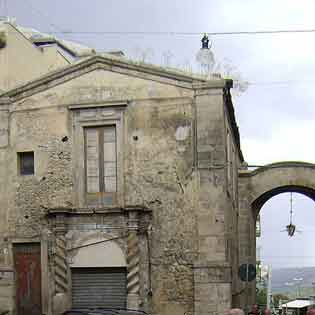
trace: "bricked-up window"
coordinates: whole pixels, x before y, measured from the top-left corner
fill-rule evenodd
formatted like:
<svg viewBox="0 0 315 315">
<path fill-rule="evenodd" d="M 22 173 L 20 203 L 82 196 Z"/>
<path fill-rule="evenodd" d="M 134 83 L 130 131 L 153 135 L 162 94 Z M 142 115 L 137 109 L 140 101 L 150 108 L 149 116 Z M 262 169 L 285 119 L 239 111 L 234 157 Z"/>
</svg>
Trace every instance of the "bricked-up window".
<svg viewBox="0 0 315 315">
<path fill-rule="evenodd" d="M 85 128 L 85 143 L 86 165 L 86 187 L 87 193 L 115 193 L 117 190 L 117 165 L 116 142 L 116 126 L 102 126 L 104 127 L 89 128 Z"/>
<path fill-rule="evenodd" d="M 30 175 L 34 174 L 34 152 L 19 152 L 18 155 L 18 166 L 20 175 Z"/>
</svg>

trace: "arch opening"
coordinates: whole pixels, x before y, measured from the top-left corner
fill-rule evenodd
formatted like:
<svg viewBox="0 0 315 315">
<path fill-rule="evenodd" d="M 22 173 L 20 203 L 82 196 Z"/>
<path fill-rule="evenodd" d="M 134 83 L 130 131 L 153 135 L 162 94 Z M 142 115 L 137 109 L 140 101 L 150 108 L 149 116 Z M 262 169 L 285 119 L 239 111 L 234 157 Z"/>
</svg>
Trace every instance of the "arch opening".
<svg viewBox="0 0 315 315">
<path fill-rule="evenodd" d="M 256 303 L 263 304 L 265 308 L 268 300 L 267 287 L 269 273 L 272 269 L 271 294 L 274 298 L 269 301 L 270 305 L 278 308 L 279 300 L 287 298 L 288 302 L 295 299 L 308 298 L 313 294 L 314 288 L 313 284 L 315 279 L 315 257 L 312 253 L 313 238 L 315 234 L 315 211 L 310 211 L 315 209 L 314 189 L 298 186 L 284 186 L 264 194 L 253 203 L 253 208 L 256 214 L 262 214 L 261 237 L 256 238 L 256 265 L 259 271 L 256 283 L 257 287 L 256 292 Z M 288 235 L 286 228 L 291 221 L 296 227 L 295 235 Z M 291 200 L 290 192 L 294 193 Z M 289 213 L 293 210 L 293 216 Z M 261 300 L 265 298 L 265 303 Z"/>
<path fill-rule="evenodd" d="M 120 247 L 114 241 L 103 238 L 96 238 L 92 239 L 89 239 L 82 243 L 81 247 L 74 253 L 71 266 L 72 268 L 77 267 L 125 267 L 127 266 L 125 255 Z"/>
<path fill-rule="evenodd" d="M 239 234 L 239 252 L 240 262 L 256 264 L 256 220 L 263 207 L 267 205 L 269 200 L 274 198 L 277 199 L 279 194 L 290 192 L 300 194 L 306 197 L 305 199 L 311 204 L 315 199 L 315 164 L 299 162 L 281 162 L 261 167 L 253 171 L 248 171 L 240 172 L 240 207 Z M 255 280 L 250 285 L 247 293 L 242 294 L 242 304 L 248 307 L 255 302 Z M 281 224 L 282 230 L 285 230 L 289 224 L 289 197 L 286 202 L 285 220 Z M 275 207 L 270 217 L 273 222 L 279 222 L 279 212 L 284 213 L 280 207 Z M 287 242 L 288 238 L 288 233 L 280 233 L 281 228 L 277 227 L 277 231 Z M 275 237 L 271 242 L 271 245 L 280 246 Z M 268 229 L 265 233 L 270 233 L 270 225 Z M 313 211 L 314 218 L 313 222 L 315 222 L 315 211 Z M 295 240 L 295 238 L 289 237 L 289 240 Z M 308 226 L 314 229 L 315 234 L 315 229 L 310 225 Z M 298 222 L 297 227 L 301 227 Z"/>
<path fill-rule="evenodd" d="M 274 196 L 287 192 L 292 192 L 301 194 L 311 199 L 315 202 L 315 189 L 309 187 L 294 185 L 287 185 L 283 186 L 277 187 L 262 194 L 252 202 L 251 206 L 253 213 L 255 221 L 261 209 L 267 201 L 274 197 Z"/>
<path fill-rule="evenodd" d="M 73 308 L 93 308 L 97 307 L 104 308 L 127 308 L 127 262 L 124 251 L 114 239 L 107 238 L 100 234 L 84 233 L 77 243 L 79 245 L 73 249 L 70 266 L 71 268 L 71 285 L 72 289 L 71 300 L 71 304 Z"/>
</svg>

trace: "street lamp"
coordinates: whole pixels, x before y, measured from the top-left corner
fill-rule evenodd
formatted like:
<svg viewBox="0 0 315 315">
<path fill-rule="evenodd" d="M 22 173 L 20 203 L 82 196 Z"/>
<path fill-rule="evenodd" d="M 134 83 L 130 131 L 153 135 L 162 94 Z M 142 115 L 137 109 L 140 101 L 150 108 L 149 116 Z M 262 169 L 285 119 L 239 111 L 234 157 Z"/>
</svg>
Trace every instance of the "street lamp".
<svg viewBox="0 0 315 315">
<path fill-rule="evenodd" d="M 311 304 L 314 306 L 315 304 L 315 282 L 310 283 L 312 284 L 312 290 L 313 294 L 309 297 L 310 299 Z"/>
</svg>

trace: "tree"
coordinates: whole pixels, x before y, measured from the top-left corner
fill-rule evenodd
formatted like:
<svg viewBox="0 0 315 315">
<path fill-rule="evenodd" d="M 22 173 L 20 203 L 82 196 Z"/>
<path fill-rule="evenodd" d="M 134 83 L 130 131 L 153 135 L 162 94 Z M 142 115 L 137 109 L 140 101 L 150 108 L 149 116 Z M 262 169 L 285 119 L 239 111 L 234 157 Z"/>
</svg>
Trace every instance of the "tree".
<svg viewBox="0 0 315 315">
<path fill-rule="evenodd" d="M 6 45 L 6 36 L 5 32 L 0 32 L 0 49 L 5 47 Z"/>
<path fill-rule="evenodd" d="M 288 296 L 284 294 L 280 293 L 279 294 L 275 294 L 273 295 L 273 299 L 275 307 L 279 307 L 279 301 L 281 300 L 283 302 L 290 300 Z"/>
<path fill-rule="evenodd" d="M 264 306 L 266 305 L 267 297 L 267 289 L 265 288 L 260 288 L 258 289 L 257 287 L 256 292 L 256 304 L 258 304 L 260 306 Z"/>
</svg>

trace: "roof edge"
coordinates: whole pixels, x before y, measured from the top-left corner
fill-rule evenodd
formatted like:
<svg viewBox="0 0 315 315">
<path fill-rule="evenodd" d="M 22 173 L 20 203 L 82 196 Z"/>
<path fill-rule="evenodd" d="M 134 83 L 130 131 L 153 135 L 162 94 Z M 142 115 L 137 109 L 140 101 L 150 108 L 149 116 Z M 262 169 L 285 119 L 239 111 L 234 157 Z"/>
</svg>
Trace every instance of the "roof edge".
<svg viewBox="0 0 315 315">
<path fill-rule="evenodd" d="M 55 71 L 46 74 L 38 78 L 23 84 L 1 94 L 0 97 L 10 97 L 14 98 L 19 95 L 37 88 L 41 86 L 46 85 L 65 76 L 81 70 L 87 67 L 99 64 L 98 68 L 102 68 L 101 65 L 112 67 L 119 67 L 140 72 L 154 76 L 172 80 L 174 81 L 174 85 L 181 86 L 185 88 L 193 88 L 193 83 L 199 83 L 206 88 L 213 87 L 224 87 L 226 84 L 226 80 L 214 80 L 210 81 L 194 76 L 181 73 L 176 71 L 163 68 L 158 66 L 147 64 L 143 64 L 126 60 L 113 56 L 94 55 L 78 62 L 64 67 Z M 59 80 L 56 85 L 60 83 Z"/>
<path fill-rule="evenodd" d="M 263 172 L 270 169 L 280 168 L 297 167 L 303 167 L 315 169 L 315 164 L 307 162 L 299 161 L 279 161 L 281 162 L 277 162 L 264 165 L 260 166 L 256 169 L 251 171 L 247 169 L 239 171 L 239 175 L 242 177 L 251 177 L 255 175 Z"/>
<path fill-rule="evenodd" d="M 229 89 L 233 87 L 233 80 L 229 79 L 225 79 L 224 93 L 223 95 L 225 104 L 227 109 L 228 117 L 231 126 L 232 132 L 236 146 L 237 146 L 239 158 L 241 163 L 245 162 L 244 161 L 244 157 L 241 148 L 240 135 L 239 130 L 236 119 L 234 107 L 232 100 L 232 97 Z"/>
</svg>

